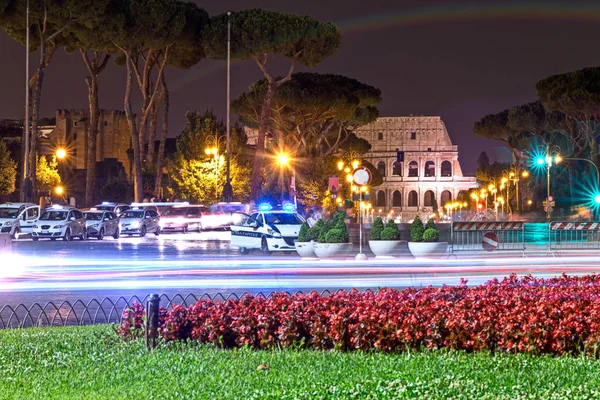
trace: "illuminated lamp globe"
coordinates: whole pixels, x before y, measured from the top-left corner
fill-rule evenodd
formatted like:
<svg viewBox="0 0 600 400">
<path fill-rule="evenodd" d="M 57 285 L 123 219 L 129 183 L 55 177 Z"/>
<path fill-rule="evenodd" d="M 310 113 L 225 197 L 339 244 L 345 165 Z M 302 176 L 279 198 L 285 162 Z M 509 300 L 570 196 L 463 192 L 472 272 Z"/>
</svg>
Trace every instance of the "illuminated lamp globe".
<svg viewBox="0 0 600 400">
<path fill-rule="evenodd" d="M 595 196 L 594 199 L 594 200 L 596 204 L 600 204 L 600 194 L 599 194 Z"/>
<path fill-rule="evenodd" d="M 59 159 L 63 159 L 65 158 L 67 153 L 65 149 L 64 148 L 60 148 L 56 150 L 56 157 Z"/>
</svg>

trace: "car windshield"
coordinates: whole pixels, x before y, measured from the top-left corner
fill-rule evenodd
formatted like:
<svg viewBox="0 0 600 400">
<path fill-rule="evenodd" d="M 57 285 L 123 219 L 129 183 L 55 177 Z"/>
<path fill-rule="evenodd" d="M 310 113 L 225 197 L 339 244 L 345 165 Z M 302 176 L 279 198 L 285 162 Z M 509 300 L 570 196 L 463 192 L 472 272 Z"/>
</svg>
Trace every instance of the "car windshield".
<svg viewBox="0 0 600 400">
<path fill-rule="evenodd" d="M 119 217 L 124 218 L 139 219 L 143 218 L 144 211 L 140 211 L 139 210 L 135 211 L 127 211 L 120 215 L 122 216 Z"/>
<path fill-rule="evenodd" d="M 301 218 L 298 214 L 292 213 L 272 213 L 270 214 L 265 214 L 265 220 L 267 225 L 271 224 L 292 225 L 301 225 L 303 222 Z"/>
<path fill-rule="evenodd" d="M 64 220 L 66 219 L 68 215 L 68 211 L 46 211 L 41 215 L 40 220 L 57 221 Z"/>
<path fill-rule="evenodd" d="M 91 220 L 98 221 L 102 220 L 102 214 L 100 213 L 84 213 L 86 221 L 87 220 Z"/>
<path fill-rule="evenodd" d="M 179 216 L 186 216 L 187 214 L 187 208 L 171 208 L 164 212 L 164 216 L 168 217 Z"/>
<path fill-rule="evenodd" d="M 7 218 L 16 219 L 19 213 L 19 209 L 17 208 L 0 208 L 0 218 Z"/>
</svg>

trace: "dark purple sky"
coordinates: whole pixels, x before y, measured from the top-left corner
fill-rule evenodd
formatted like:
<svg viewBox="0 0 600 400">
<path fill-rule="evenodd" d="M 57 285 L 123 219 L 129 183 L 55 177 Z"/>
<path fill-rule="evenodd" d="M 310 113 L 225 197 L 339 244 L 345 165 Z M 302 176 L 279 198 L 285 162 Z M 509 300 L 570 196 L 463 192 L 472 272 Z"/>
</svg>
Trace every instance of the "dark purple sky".
<svg viewBox="0 0 600 400">
<path fill-rule="evenodd" d="M 259 1 L 237 0 L 195 1 L 212 15 L 230 10 L 258 8 L 309 15 L 339 24 L 343 34 L 343 43 L 338 53 L 321 63 L 314 71 L 343 74 L 382 89 L 384 100 L 380 107 L 381 116 L 440 115 L 445 122 L 453 141 L 458 144 L 464 172 L 474 173 L 477 156 L 485 149 L 493 160 L 507 157 L 508 153 L 496 142 L 476 137 L 472 132 L 473 123 L 482 116 L 520 103 L 536 100 L 535 83 L 543 77 L 599 64 L 597 43 L 600 33 L 600 7 L 597 2 L 519 2 L 491 1 L 463 2 L 384 0 L 313 0 L 291 1 L 271 0 Z M 167 72 L 171 90 L 171 135 L 177 135 L 183 126 L 185 111 L 213 107 L 218 114 L 225 115 L 225 62 L 203 61 L 188 71 L 171 70 Z M 51 116 L 57 108 L 87 108 L 86 71 L 80 56 L 60 53 L 47 71 L 42 100 L 42 115 Z M 0 32 L 0 118 L 23 118 L 24 88 L 24 48 Z M 112 64 L 101 77 L 100 101 L 103 108 L 122 109 L 124 71 Z M 236 62 L 232 68 L 232 98 L 262 77 L 253 62 Z M 37 54 L 33 54 L 31 64 L 33 68 Z"/>
</svg>

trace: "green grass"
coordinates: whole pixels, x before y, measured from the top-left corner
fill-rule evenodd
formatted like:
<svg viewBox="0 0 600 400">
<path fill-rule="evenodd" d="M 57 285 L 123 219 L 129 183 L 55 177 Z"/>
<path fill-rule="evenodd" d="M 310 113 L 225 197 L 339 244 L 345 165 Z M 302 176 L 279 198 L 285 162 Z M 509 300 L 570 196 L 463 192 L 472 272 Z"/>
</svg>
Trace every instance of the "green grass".
<svg viewBox="0 0 600 400">
<path fill-rule="evenodd" d="M 600 399 L 600 361 L 581 358 L 511 355 L 469 354 L 445 351 L 395 354 L 292 351 L 221 350 L 205 346 L 171 343 L 148 353 L 141 341 L 124 342 L 107 326 L 12 330 L 0 331 L 0 399 L 314 399 L 399 399 L 406 398 L 439 399 Z M 260 364 L 270 365 L 268 370 L 256 370 Z"/>
</svg>

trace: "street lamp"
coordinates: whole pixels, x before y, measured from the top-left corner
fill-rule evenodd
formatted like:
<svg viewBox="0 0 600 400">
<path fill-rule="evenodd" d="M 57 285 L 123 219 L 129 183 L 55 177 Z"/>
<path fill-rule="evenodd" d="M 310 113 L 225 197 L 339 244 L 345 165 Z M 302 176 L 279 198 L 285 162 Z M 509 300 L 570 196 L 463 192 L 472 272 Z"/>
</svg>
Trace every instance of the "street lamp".
<svg viewBox="0 0 600 400">
<path fill-rule="evenodd" d="M 61 186 L 57 186 L 55 189 L 55 193 L 60 196 L 61 195 L 64 193 L 64 188 Z"/>
<path fill-rule="evenodd" d="M 529 175 L 529 172 L 525 169 L 523 169 L 521 165 L 512 163 L 507 170 L 503 171 L 504 176 L 502 180 L 503 185 L 505 183 L 507 187 L 507 208 L 511 209 L 510 208 L 510 204 L 509 187 L 510 183 L 514 184 L 516 189 L 516 210 L 519 211 L 521 207 L 519 201 L 519 182 L 521 177 L 526 179 Z"/>
<path fill-rule="evenodd" d="M 545 156 L 537 156 L 536 161 L 537 165 L 541 166 L 545 166 L 547 170 L 547 198 L 544 205 L 545 209 L 547 212 L 547 218 L 550 219 L 553 208 L 553 203 L 550 190 L 550 174 L 551 168 L 553 164 L 558 164 L 563 160 L 559 153 L 561 149 L 557 146 L 552 146 L 548 148 L 547 147 Z"/>
<path fill-rule="evenodd" d="M 66 149 L 62 148 L 58 148 L 55 153 L 57 159 L 61 160 L 65 158 L 67 156 L 67 152 Z"/>
<path fill-rule="evenodd" d="M 219 147 L 207 147 L 205 150 L 206 155 L 209 156 L 213 157 L 213 158 L 215 165 L 214 169 L 215 179 L 215 201 L 217 201 L 219 197 L 218 188 L 219 163 Z M 218 138 L 216 138 L 217 146 L 218 146 Z"/>
</svg>

